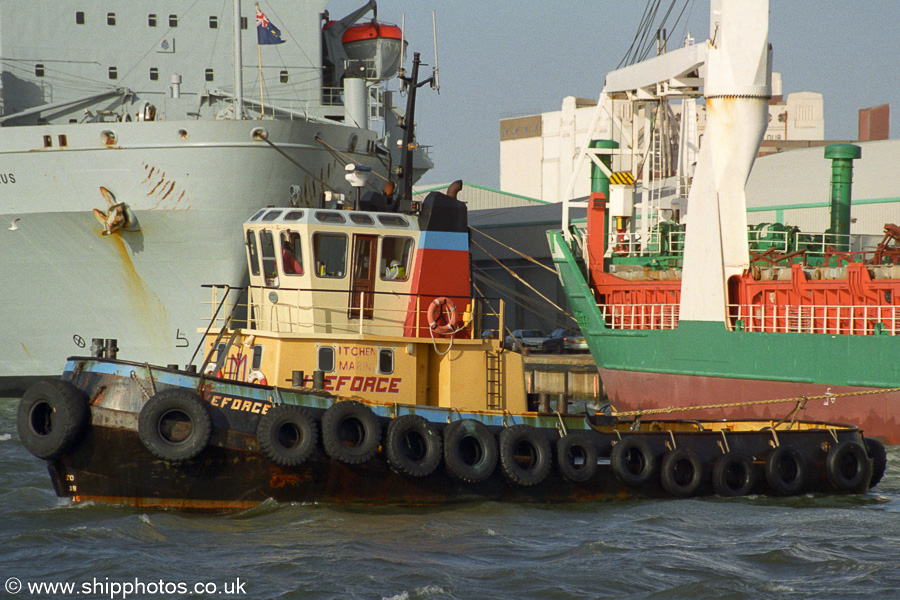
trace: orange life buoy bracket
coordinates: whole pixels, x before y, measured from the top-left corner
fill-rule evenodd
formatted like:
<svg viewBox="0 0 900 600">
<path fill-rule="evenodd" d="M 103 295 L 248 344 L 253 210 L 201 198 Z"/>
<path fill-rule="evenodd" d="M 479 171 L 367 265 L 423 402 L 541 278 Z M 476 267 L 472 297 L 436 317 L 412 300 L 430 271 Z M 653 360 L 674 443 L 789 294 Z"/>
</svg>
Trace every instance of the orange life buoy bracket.
<svg viewBox="0 0 900 600">
<path fill-rule="evenodd" d="M 429 326 L 434 333 L 441 334 L 449 334 L 454 333 L 458 326 L 458 320 L 457 309 L 453 301 L 445 297 L 438 297 L 429 305 L 428 314 Z"/>
</svg>

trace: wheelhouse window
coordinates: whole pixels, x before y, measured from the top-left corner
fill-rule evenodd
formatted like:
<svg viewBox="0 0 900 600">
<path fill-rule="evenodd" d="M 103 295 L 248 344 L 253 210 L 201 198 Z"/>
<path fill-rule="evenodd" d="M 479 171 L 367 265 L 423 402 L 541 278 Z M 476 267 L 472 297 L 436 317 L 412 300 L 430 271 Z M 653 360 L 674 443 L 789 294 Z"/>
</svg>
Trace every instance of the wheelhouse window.
<svg viewBox="0 0 900 600">
<path fill-rule="evenodd" d="M 218 27 L 218 21 L 216 16 L 210 16 L 209 19 L 209 28 L 212 29 L 217 29 Z"/>
<path fill-rule="evenodd" d="M 313 247 L 317 277 L 325 278 L 343 278 L 346 272 L 347 234 L 329 233 L 315 233 L 313 237 Z"/>
<path fill-rule="evenodd" d="M 156 27 L 157 25 L 157 15 L 155 14 L 149 14 L 148 17 L 148 26 L 151 27 Z"/>
<path fill-rule="evenodd" d="M 205 80 L 208 81 L 214 81 L 214 70 L 212 69 L 206 69 L 205 72 Z"/>
<path fill-rule="evenodd" d="M 115 13 L 108 13 L 107 18 L 107 24 L 111 26 L 115 26 L 116 24 L 116 17 Z"/>
<path fill-rule="evenodd" d="M 301 236 L 298 232 L 284 231 L 281 234 L 282 264 L 284 273 L 290 275 L 303 275 L 301 244 Z"/>
<path fill-rule="evenodd" d="M 169 15 L 169 27 L 174 28 L 178 26 L 178 19 L 177 15 L 173 14 Z"/>
<path fill-rule="evenodd" d="M 149 71 L 149 77 L 151 81 L 157 81 L 159 78 L 159 73 L 158 68 L 154 67 L 151 67 Z"/>
<path fill-rule="evenodd" d="M 406 281 L 409 277 L 410 266 L 413 243 L 412 238 L 385 236 L 382 240 L 382 250 L 380 266 L 380 276 L 382 280 Z"/>
<path fill-rule="evenodd" d="M 85 13 L 82 11 L 77 11 L 75 14 L 75 18 L 76 24 L 81 25 L 85 24 Z"/>
<path fill-rule="evenodd" d="M 252 230 L 248 230 L 246 242 L 248 250 L 248 255 L 249 265 L 251 272 L 254 276 L 258 276 L 260 274 L 259 261 L 259 256 L 257 242 L 255 232 Z"/>
<path fill-rule="evenodd" d="M 277 287 L 279 283 L 277 271 L 277 265 L 275 251 L 274 239 L 271 231 L 266 230 L 262 230 L 259 235 L 260 239 L 260 248 L 262 256 L 262 267 L 266 285 L 273 287 Z"/>
<path fill-rule="evenodd" d="M 35 65 L 35 76 L 38 77 L 44 77 L 45 73 L 45 69 L 43 64 L 39 63 Z"/>
<path fill-rule="evenodd" d="M 110 80 L 116 80 L 118 76 L 117 69 L 117 67 L 112 66 L 114 67 L 109 67 L 108 71 L 108 75 Z"/>
</svg>

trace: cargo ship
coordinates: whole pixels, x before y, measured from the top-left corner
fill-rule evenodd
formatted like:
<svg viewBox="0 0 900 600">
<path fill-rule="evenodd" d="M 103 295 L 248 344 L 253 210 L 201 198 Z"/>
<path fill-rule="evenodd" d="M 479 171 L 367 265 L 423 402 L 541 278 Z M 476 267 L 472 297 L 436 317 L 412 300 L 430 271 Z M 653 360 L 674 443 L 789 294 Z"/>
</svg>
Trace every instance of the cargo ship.
<svg viewBox="0 0 900 600">
<path fill-rule="evenodd" d="M 857 423 L 869 435 L 900 444 L 900 370 L 894 357 L 900 346 L 900 228 L 886 223 L 881 242 L 866 248 L 850 235 L 852 163 L 861 157 L 860 146 L 842 144 L 825 147 L 824 156 L 832 161 L 830 229 L 814 234 L 780 222 L 748 226 L 744 188 L 766 126 L 771 60 L 767 36 L 767 2 L 712 2 L 710 29 L 716 38 L 628 67 L 607 77 L 607 94 L 624 96 L 668 81 L 697 90 L 702 86 L 707 106 L 707 127 L 690 187 L 683 204 L 660 213 L 641 238 L 630 236 L 625 224 L 635 216 L 634 173 L 611 172 L 617 141 L 596 139 L 587 225 L 568 223 L 548 236 L 563 287 L 593 354 L 608 398 L 621 411 L 693 410 L 677 414 L 705 419 L 720 413 L 715 405 L 745 403 L 748 416 L 771 417 L 780 409 L 762 399 L 820 397 L 803 405 L 807 418 Z"/>
<path fill-rule="evenodd" d="M 186 362 L 197 341 L 199 289 L 193 282 L 211 280 L 238 286 L 247 283 L 239 237 L 241 223 L 261 205 L 328 207 L 356 198 L 357 190 L 347 179 L 346 165 L 360 165 L 372 171 L 362 192 L 379 191 L 388 181 L 399 187 L 400 142 L 405 134 L 392 99 L 404 44 L 399 28 L 377 22 L 377 4 L 371 0 L 349 15 L 328 17 L 325 0 L 299 3 L 281 0 L 262 3 L 162 1 L 150 4 L 113 0 L 104 4 L 12 1 L 0 5 L 0 43 L 3 53 L 0 126 L 0 254 L 4 293 L 0 321 L 20 324 L 3 330 L 4 353 L 0 360 L 0 395 L 23 390 L 29 381 L 59 373 L 59 352 L 87 351 L 90 334 L 119 339 L 128 352 L 155 362 Z M 415 147 L 412 168 L 413 182 L 433 165 L 424 147 Z M 21 319 L 23 314 L 41 314 L 40 319 Z"/>
</svg>

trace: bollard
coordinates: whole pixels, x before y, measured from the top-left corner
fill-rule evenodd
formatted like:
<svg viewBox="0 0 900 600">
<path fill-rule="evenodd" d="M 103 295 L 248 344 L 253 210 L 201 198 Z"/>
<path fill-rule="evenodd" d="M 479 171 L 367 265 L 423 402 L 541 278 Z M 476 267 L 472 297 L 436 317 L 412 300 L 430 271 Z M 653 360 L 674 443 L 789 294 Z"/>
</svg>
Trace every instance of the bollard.
<svg viewBox="0 0 900 600">
<path fill-rule="evenodd" d="M 567 414 L 568 410 L 568 397 L 564 394 L 559 394 L 557 402 L 557 412 L 561 414 Z"/>
<path fill-rule="evenodd" d="M 325 374 L 324 371 L 318 370 L 313 371 L 313 389 L 324 389 Z"/>
<path fill-rule="evenodd" d="M 95 358 L 103 358 L 104 352 L 104 343 L 103 339 L 99 338 L 93 338 L 90 349 L 91 356 Z"/>
<path fill-rule="evenodd" d="M 106 339 L 105 344 L 105 354 L 106 358 L 111 359 L 116 359 L 119 348 L 117 346 L 117 339 Z"/>
<path fill-rule="evenodd" d="M 292 373 L 291 383 L 292 387 L 303 387 L 305 382 L 305 376 L 303 371 L 294 370 Z"/>
<path fill-rule="evenodd" d="M 539 393 L 539 402 L 538 413 L 550 413 L 550 395 L 547 393 Z"/>
</svg>

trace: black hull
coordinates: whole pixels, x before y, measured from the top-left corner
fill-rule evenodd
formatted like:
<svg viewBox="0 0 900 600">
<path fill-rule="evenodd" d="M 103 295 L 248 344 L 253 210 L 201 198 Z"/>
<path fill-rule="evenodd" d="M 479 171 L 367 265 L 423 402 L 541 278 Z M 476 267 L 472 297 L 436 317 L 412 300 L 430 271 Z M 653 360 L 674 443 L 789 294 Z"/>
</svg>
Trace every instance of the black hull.
<svg viewBox="0 0 900 600">
<path fill-rule="evenodd" d="M 210 445 L 200 456 L 181 463 L 172 463 L 152 457 L 134 431 L 94 426 L 79 444 L 64 456 L 47 462 L 57 495 L 79 502 L 89 501 L 142 507 L 187 510 L 220 511 L 247 509 L 270 499 L 279 502 L 378 505 L 432 505 L 476 501 L 533 503 L 555 503 L 637 498 L 673 498 L 662 486 L 658 474 L 645 484 L 633 487 L 619 481 L 603 457 L 593 478 L 586 483 L 573 483 L 560 476 L 555 468 L 542 483 L 527 488 L 507 481 L 500 466 L 485 482 L 461 483 L 441 467 L 431 475 L 420 478 L 402 476 L 391 469 L 381 452 L 364 465 L 346 465 L 328 457 L 320 447 L 303 466 L 292 468 L 277 466 L 251 447 L 256 444 L 251 435 L 232 433 L 229 438 L 240 439 L 242 448 Z M 824 431 L 820 433 L 779 434 L 781 443 L 795 446 L 807 459 L 821 454 L 821 461 L 809 460 L 809 475 L 801 493 L 864 493 L 869 481 L 853 490 L 836 490 L 825 475 L 825 454 L 820 447 L 831 435 Z M 704 463 L 703 483 L 694 495 L 713 495 L 711 480 L 712 463 L 721 452 L 710 434 L 688 439 L 693 434 L 678 434 L 678 448 L 692 448 Z M 771 435 L 754 434 L 741 441 L 731 440 L 731 450 L 750 456 L 763 456 L 771 450 Z M 756 483 L 750 494 L 772 494 L 765 481 L 763 459 L 755 459 Z M 659 456 L 667 452 L 668 433 L 642 435 Z M 617 435 L 596 433 L 598 449 L 610 448 Z M 854 439 L 849 435 L 840 435 L 838 439 Z"/>
<path fill-rule="evenodd" d="M 128 362 L 76 359 L 59 382 L 38 384 L 23 397 L 18 416 L 20 437 L 33 454 L 46 458 L 56 494 L 75 501 L 185 510 L 221 511 L 247 509 L 266 501 L 374 505 L 432 505 L 476 501 L 555 503 L 634 498 L 671 498 L 677 496 L 825 493 L 864 493 L 883 466 L 875 465 L 867 442 L 856 427 L 809 423 L 772 431 L 772 421 L 649 421 L 630 423 L 590 421 L 582 415 L 488 412 L 464 412 L 436 407 L 351 403 L 374 419 L 371 451 L 355 465 L 327 445 L 322 429 L 330 410 L 348 405 L 327 393 L 244 384 Z M 174 393 L 187 409 L 192 401 L 208 419 L 207 437 L 191 456 L 161 458 L 146 438 L 163 425 L 161 420 L 146 428 L 147 407 Z M 391 449 L 387 426 L 406 413 L 426 422 L 443 442 L 444 452 L 425 477 L 393 470 L 385 446 Z M 282 466 L 257 442 L 257 432 L 266 429 L 265 414 L 287 408 L 303 413 L 316 425 L 309 452 L 293 466 Z M 496 445 L 500 459 L 467 482 L 448 463 L 447 445 L 464 441 L 451 435 L 449 421 L 461 426 L 460 419 L 481 427 L 489 445 Z M 546 441 L 541 475 L 516 473 L 509 465 L 526 452 L 501 440 L 517 428 Z M 770 462 L 780 448 L 799 454 L 802 474 L 790 485 L 772 481 Z M 743 461 L 749 482 L 736 493 L 721 484 L 724 453 Z M 580 463 L 594 465 L 588 470 L 559 460 L 558 444 L 578 438 L 594 455 Z M 47 417 L 77 422 L 66 442 L 37 434 Z M 835 454 L 854 459 L 850 475 L 835 477 Z M 680 453 L 680 464 L 693 461 L 687 483 L 673 458 Z M 636 455 L 639 469 L 631 474 Z M 847 445 L 851 453 L 836 452 Z"/>
</svg>

